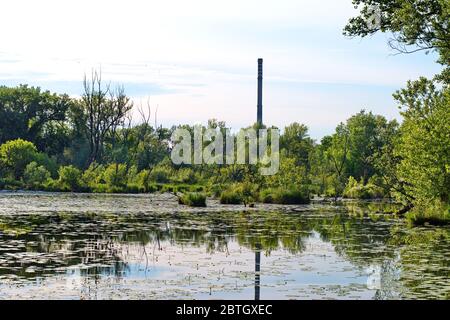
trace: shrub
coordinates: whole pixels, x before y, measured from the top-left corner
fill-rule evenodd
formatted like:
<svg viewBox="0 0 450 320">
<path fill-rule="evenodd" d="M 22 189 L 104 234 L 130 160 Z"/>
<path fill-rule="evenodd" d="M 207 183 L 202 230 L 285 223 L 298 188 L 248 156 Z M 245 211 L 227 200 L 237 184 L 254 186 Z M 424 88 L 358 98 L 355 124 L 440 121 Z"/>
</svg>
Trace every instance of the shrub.
<svg viewBox="0 0 450 320">
<path fill-rule="evenodd" d="M 13 190 L 17 190 L 23 188 L 23 183 L 20 181 L 10 178 L 2 178 L 4 179 L 0 179 L 0 189 Z"/>
<path fill-rule="evenodd" d="M 89 167 L 89 168 L 84 171 L 81 178 L 83 184 L 87 186 L 92 189 L 95 189 L 96 185 L 100 184 L 104 182 L 104 175 L 105 169 L 103 165 L 99 165 L 95 163 L 92 163 Z"/>
<path fill-rule="evenodd" d="M 172 173 L 170 169 L 171 168 L 164 167 L 160 166 L 162 167 L 154 167 L 150 173 L 150 181 L 153 181 L 159 183 L 166 183 L 170 181 L 170 178 Z"/>
<path fill-rule="evenodd" d="M 40 166 L 42 166 L 50 172 L 51 177 L 56 178 L 57 178 L 58 172 L 58 165 L 55 159 L 48 156 L 47 154 L 43 153 L 36 153 L 34 157 L 34 161 Z"/>
<path fill-rule="evenodd" d="M 108 187 L 113 188 L 117 191 L 118 188 L 122 188 L 126 187 L 127 183 L 127 168 L 125 164 L 120 164 L 114 163 L 109 165 L 106 169 L 104 173 L 104 179 Z"/>
<path fill-rule="evenodd" d="M 274 189 L 268 189 L 261 191 L 260 195 L 260 199 L 263 203 L 286 204 L 288 205 L 293 204 L 306 204 L 310 202 L 309 196 L 307 192 L 294 188 L 278 188 Z"/>
<path fill-rule="evenodd" d="M 61 186 L 59 180 L 55 180 L 50 178 L 42 185 L 42 189 L 45 191 L 54 192 L 61 191 Z"/>
<path fill-rule="evenodd" d="M 42 185 L 49 180 L 50 176 L 50 172 L 43 166 L 39 166 L 36 162 L 33 161 L 27 165 L 24 172 L 23 179 L 27 186 L 30 187 L 37 187 Z"/>
<path fill-rule="evenodd" d="M 254 201 L 258 198 L 257 187 L 249 182 L 245 182 L 243 183 L 239 183 L 229 186 L 226 190 L 221 193 L 220 200 L 220 204 L 240 204 L 244 203 L 245 205 L 250 203 L 250 202 Z"/>
<path fill-rule="evenodd" d="M 26 167 L 30 162 L 34 161 L 37 153 L 37 150 L 34 144 L 31 142 L 20 139 L 15 139 L 17 140 L 12 140 L 5 143 L 0 146 L 0 164 L 5 167 L 9 169 L 13 172 L 15 178 L 17 179 L 21 177 Z"/>
<path fill-rule="evenodd" d="M 268 204 L 274 203 L 274 194 L 273 189 L 265 189 L 260 192 L 260 197 L 259 197 L 261 202 L 266 203 L 270 203 Z"/>
<path fill-rule="evenodd" d="M 220 198 L 223 191 L 226 190 L 225 186 L 221 184 L 211 183 L 208 184 L 208 189 L 211 195 L 215 198 Z"/>
<path fill-rule="evenodd" d="M 220 196 L 220 202 L 221 204 L 234 205 L 242 204 L 243 202 L 243 198 L 241 193 L 237 190 L 226 190 L 222 192 Z"/>
<path fill-rule="evenodd" d="M 192 169 L 188 168 L 181 168 L 183 169 L 179 169 L 177 173 L 177 181 L 179 181 L 181 183 L 193 184 L 197 183 L 199 179 L 198 178 L 196 174 Z"/>
<path fill-rule="evenodd" d="M 59 177 L 59 181 L 60 185 L 63 190 L 78 191 L 80 190 L 82 186 L 81 179 L 81 171 L 77 168 L 71 165 L 69 166 L 61 166 L 58 171 Z"/>
<path fill-rule="evenodd" d="M 143 191 L 144 192 L 150 192 L 150 171 L 146 169 L 144 169 L 138 173 L 136 178 L 137 184 Z"/>
<path fill-rule="evenodd" d="M 179 204 L 186 205 L 193 207 L 206 207 L 206 196 L 204 193 L 194 192 L 192 193 L 186 193 L 178 197 Z"/>
<path fill-rule="evenodd" d="M 376 186 L 372 183 L 373 179 L 371 178 L 368 183 L 364 186 L 364 181 L 362 180 L 358 183 L 351 175 L 348 180 L 347 184 L 343 192 L 344 198 L 359 199 L 373 199 L 380 198 L 384 197 L 384 193 L 382 189 Z"/>
</svg>

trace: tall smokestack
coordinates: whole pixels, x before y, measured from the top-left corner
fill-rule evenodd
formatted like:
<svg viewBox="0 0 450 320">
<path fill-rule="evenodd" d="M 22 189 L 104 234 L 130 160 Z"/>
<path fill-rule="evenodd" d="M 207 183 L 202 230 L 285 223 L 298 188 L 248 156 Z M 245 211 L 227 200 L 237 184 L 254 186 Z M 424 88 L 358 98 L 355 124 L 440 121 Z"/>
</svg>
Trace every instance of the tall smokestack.
<svg viewBox="0 0 450 320">
<path fill-rule="evenodd" d="M 259 57 L 258 62 L 258 82 L 257 101 L 257 123 L 261 125 L 263 123 L 262 114 L 262 90 L 263 82 L 262 84 L 263 76 L 263 59 Z"/>
</svg>

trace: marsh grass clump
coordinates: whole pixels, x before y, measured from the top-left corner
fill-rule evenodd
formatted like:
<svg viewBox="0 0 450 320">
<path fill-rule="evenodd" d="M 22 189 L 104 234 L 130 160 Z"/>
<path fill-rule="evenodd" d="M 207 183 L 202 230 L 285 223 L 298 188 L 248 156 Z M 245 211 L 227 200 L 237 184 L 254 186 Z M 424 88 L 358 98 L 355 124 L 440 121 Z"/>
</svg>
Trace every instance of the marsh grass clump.
<svg viewBox="0 0 450 320">
<path fill-rule="evenodd" d="M 294 188 L 277 188 L 273 189 L 266 189 L 260 192 L 260 201 L 264 203 L 281 204 L 308 204 L 310 201 L 308 193 L 304 191 Z"/>
<path fill-rule="evenodd" d="M 243 203 L 243 198 L 241 193 L 237 190 L 228 189 L 228 190 L 223 191 L 220 195 L 220 202 L 221 204 L 232 205 L 238 205 Z"/>
<path fill-rule="evenodd" d="M 249 182 L 245 182 L 241 183 L 237 183 L 229 186 L 228 188 L 221 192 L 220 199 L 220 203 L 223 204 L 233 205 L 244 204 L 245 206 L 249 205 L 258 199 L 258 195 L 257 186 Z"/>
<path fill-rule="evenodd" d="M 178 200 L 179 204 L 186 205 L 192 207 L 206 207 L 206 196 L 204 193 L 196 192 L 187 192 L 189 193 L 185 193 L 180 196 L 178 196 Z"/>
</svg>

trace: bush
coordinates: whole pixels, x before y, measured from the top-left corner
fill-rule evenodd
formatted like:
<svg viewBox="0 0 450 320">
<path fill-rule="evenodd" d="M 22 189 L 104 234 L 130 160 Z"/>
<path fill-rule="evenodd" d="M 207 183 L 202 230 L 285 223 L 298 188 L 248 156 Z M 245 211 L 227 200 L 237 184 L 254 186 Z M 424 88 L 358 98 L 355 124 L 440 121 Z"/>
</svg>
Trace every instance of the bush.
<svg viewBox="0 0 450 320">
<path fill-rule="evenodd" d="M 74 191 L 78 191 L 82 188 L 81 177 L 81 171 L 77 168 L 71 165 L 69 166 L 61 166 L 58 171 L 59 177 L 59 183 L 62 189 L 65 190 Z"/>
<path fill-rule="evenodd" d="M 249 182 L 240 183 L 234 184 L 221 193 L 220 200 L 220 204 L 240 204 L 244 203 L 246 205 L 254 201 L 258 198 L 257 187 Z"/>
<path fill-rule="evenodd" d="M 170 169 L 171 168 L 163 167 L 154 167 L 150 173 L 150 181 L 156 182 L 159 183 L 166 183 L 170 181 L 170 178 L 172 173 Z"/>
<path fill-rule="evenodd" d="M 137 184 L 143 191 L 144 192 L 150 192 L 150 171 L 146 169 L 144 169 L 138 173 L 136 178 L 137 182 Z"/>
<path fill-rule="evenodd" d="M 192 169 L 188 168 L 181 168 L 183 169 L 179 169 L 177 173 L 177 181 L 181 182 L 179 183 L 193 184 L 197 183 L 199 179 L 198 178 L 196 174 Z"/>
<path fill-rule="evenodd" d="M 375 199 L 384 197 L 385 195 L 382 189 L 376 186 L 372 183 L 373 179 L 369 181 L 365 186 L 363 179 L 359 183 L 351 176 L 350 176 L 347 184 L 344 190 L 343 195 L 344 198 L 357 199 Z"/>
<path fill-rule="evenodd" d="M 59 181 L 60 180 L 56 180 L 49 178 L 42 186 L 42 190 L 50 192 L 54 192 L 61 191 L 61 185 Z"/>
<path fill-rule="evenodd" d="M 27 165 L 24 172 L 23 179 L 27 186 L 33 188 L 41 186 L 50 179 L 50 173 L 44 166 L 40 166 L 35 162 L 33 161 Z"/>
<path fill-rule="evenodd" d="M 108 187 L 113 188 L 117 191 L 119 187 L 120 188 L 125 188 L 127 184 L 127 168 L 125 164 L 118 164 L 114 163 L 109 165 L 106 169 L 104 173 L 104 179 Z"/>
<path fill-rule="evenodd" d="M 211 196 L 212 196 L 215 198 L 220 198 L 223 191 L 227 189 L 226 188 L 224 185 L 215 183 L 209 183 L 208 186 L 208 190 Z"/>
<path fill-rule="evenodd" d="M 186 205 L 193 207 L 206 207 L 206 196 L 204 193 L 194 192 L 192 193 L 186 193 L 181 196 L 178 197 L 178 200 L 179 204 Z"/>
<path fill-rule="evenodd" d="M 310 202 L 309 196 L 307 192 L 294 188 L 278 188 L 274 189 L 268 189 L 261 191 L 260 195 L 260 199 L 263 203 L 284 204 L 290 205 L 291 204 L 306 204 Z"/>
<path fill-rule="evenodd" d="M 259 198 L 262 203 L 268 203 L 270 204 L 275 203 L 274 200 L 274 194 L 273 189 L 265 189 L 260 192 L 260 196 Z"/>
<path fill-rule="evenodd" d="M 87 186 L 92 189 L 95 189 L 98 184 L 100 184 L 104 183 L 104 175 L 105 169 L 103 165 L 99 165 L 95 163 L 92 163 L 89 167 L 89 168 L 84 171 L 81 178 L 83 184 Z"/>
<path fill-rule="evenodd" d="M 230 189 L 222 192 L 220 196 L 220 202 L 221 204 L 232 205 L 238 205 L 243 203 L 243 198 L 241 193 L 237 190 L 230 190 Z"/>
<path fill-rule="evenodd" d="M 13 174 L 16 179 L 19 179 L 22 175 L 26 167 L 30 162 L 34 161 L 37 153 L 37 150 L 34 144 L 31 142 L 20 139 L 15 139 L 17 140 L 12 140 L 5 143 L 0 146 L 0 165 L 12 170 Z"/>
<path fill-rule="evenodd" d="M 49 171 L 52 178 L 57 178 L 58 172 L 58 165 L 55 159 L 48 156 L 47 154 L 43 153 L 36 153 L 34 159 L 34 160 L 39 166 L 43 166 L 45 169 Z"/>
<path fill-rule="evenodd" d="M 11 190 L 17 190 L 23 188 L 23 183 L 20 181 L 14 179 L 8 178 L 2 178 L 4 179 L 0 179 L 0 189 Z"/>
</svg>

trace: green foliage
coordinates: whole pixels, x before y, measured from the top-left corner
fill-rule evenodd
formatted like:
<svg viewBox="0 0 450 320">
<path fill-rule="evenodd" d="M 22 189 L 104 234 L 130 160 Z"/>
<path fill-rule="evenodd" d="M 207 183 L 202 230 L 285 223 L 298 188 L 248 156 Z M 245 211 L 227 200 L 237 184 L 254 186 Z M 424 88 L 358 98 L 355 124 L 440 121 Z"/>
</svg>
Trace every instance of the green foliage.
<svg viewBox="0 0 450 320">
<path fill-rule="evenodd" d="M 297 204 L 306 204 L 310 202 L 310 200 L 307 192 L 293 188 L 279 187 L 281 188 L 269 189 L 265 189 L 261 191 L 260 195 L 260 199 L 263 203 L 284 204 L 290 205 Z"/>
<path fill-rule="evenodd" d="M 105 169 L 103 165 L 100 165 L 96 163 L 92 163 L 83 173 L 81 179 L 82 183 L 92 189 L 95 189 L 98 184 L 100 184 L 104 183 L 104 177 Z"/>
<path fill-rule="evenodd" d="M 43 91 L 38 87 L 29 87 L 25 85 L 21 85 L 13 88 L 9 88 L 4 86 L 0 86 L 0 144 L 10 140 L 14 140 L 20 138 L 32 142 L 39 150 L 51 155 L 55 155 L 61 153 L 68 144 L 67 128 L 64 122 L 66 119 L 66 112 L 73 101 L 66 95 L 59 95 L 53 94 L 48 91 Z"/>
<path fill-rule="evenodd" d="M 363 179 L 358 183 L 352 176 L 350 176 L 347 184 L 343 192 L 343 198 L 360 199 L 374 199 L 383 198 L 384 194 L 383 190 L 375 185 L 372 181 L 374 181 L 376 177 L 372 177 L 366 185 Z"/>
<path fill-rule="evenodd" d="M 313 151 L 314 147 L 313 140 L 309 137 L 308 132 L 308 127 L 302 124 L 295 122 L 284 128 L 284 132 L 280 138 L 280 147 L 286 150 L 286 156 L 295 159 L 296 165 L 306 167 L 309 171 L 309 165 L 310 155 Z"/>
<path fill-rule="evenodd" d="M 27 186 L 33 188 L 39 187 L 45 184 L 50 178 L 50 172 L 43 166 L 39 166 L 37 162 L 33 161 L 27 165 L 24 172 L 23 179 Z"/>
<path fill-rule="evenodd" d="M 177 171 L 177 181 L 181 183 L 185 183 L 194 184 L 198 182 L 199 181 L 198 177 L 194 171 L 190 168 L 182 168 Z"/>
<path fill-rule="evenodd" d="M 243 203 L 243 197 L 240 191 L 232 189 L 228 189 L 221 192 L 220 197 L 220 202 L 221 204 L 232 205 L 238 205 Z"/>
<path fill-rule="evenodd" d="M 34 157 L 34 161 L 39 165 L 44 167 L 44 168 L 50 172 L 51 176 L 55 178 L 57 177 L 58 165 L 54 157 L 50 157 L 46 154 L 41 152 L 37 152 Z"/>
<path fill-rule="evenodd" d="M 408 220 L 412 225 L 417 226 L 426 224 L 437 225 L 446 225 L 450 224 L 450 205 L 442 202 L 438 200 L 432 201 L 427 201 L 416 204 L 415 208 L 410 212 L 408 212 L 406 216 Z"/>
<path fill-rule="evenodd" d="M 309 184 L 309 179 L 306 166 L 297 165 L 297 159 L 288 157 L 286 153 L 282 151 L 280 158 L 280 165 L 279 170 L 277 174 L 266 177 L 265 181 L 265 185 L 271 188 L 275 188 L 288 185 L 305 185 Z"/>
<path fill-rule="evenodd" d="M 257 200 L 258 198 L 258 193 L 257 186 L 249 182 L 244 182 L 242 183 L 238 183 L 230 185 L 227 189 L 222 192 L 220 196 L 220 204 L 242 204 L 246 205 Z"/>
<path fill-rule="evenodd" d="M 79 191 L 82 187 L 81 179 L 82 173 L 79 169 L 71 165 L 67 166 L 61 166 L 58 171 L 59 177 L 59 184 L 62 190 L 75 191 Z"/>
<path fill-rule="evenodd" d="M 35 159 L 37 152 L 35 145 L 31 142 L 20 139 L 15 139 L 17 140 L 12 140 L 5 143 L 0 146 L 0 165 L 12 171 L 15 178 L 17 179 L 21 177 L 26 166 Z"/>
<path fill-rule="evenodd" d="M 165 166 L 157 166 L 152 169 L 150 173 L 150 181 L 151 181 L 159 183 L 166 183 L 170 181 L 172 176 L 172 170 L 169 168 Z"/>
<path fill-rule="evenodd" d="M 401 128 L 401 135 L 394 149 L 394 153 L 400 158 L 397 170 L 400 179 L 408 182 L 405 188 L 406 193 L 410 195 L 412 202 L 418 202 L 430 199 L 438 199 L 445 203 L 449 203 L 450 193 L 450 115 L 450 87 L 445 87 L 438 91 L 433 83 L 422 77 L 419 81 L 408 82 L 407 88 L 397 92 L 394 96 L 400 104 L 402 109 L 401 113 L 404 118 Z"/>
<path fill-rule="evenodd" d="M 127 174 L 127 170 L 126 166 L 127 165 L 114 163 L 109 165 L 106 169 L 104 173 L 104 179 L 108 187 L 113 188 L 122 188 L 127 186 L 127 181 L 128 179 Z"/>
<path fill-rule="evenodd" d="M 146 169 L 145 169 L 138 173 L 137 178 L 137 183 L 140 189 L 141 188 L 143 191 L 144 192 L 149 192 L 153 191 L 151 187 L 150 189 L 150 171 Z"/>
<path fill-rule="evenodd" d="M 422 50 L 431 51 L 437 51 L 439 54 L 439 62 L 447 66 L 446 70 L 448 73 L 448 67 L 450 60 L 450 34 L 449 30 L 450 2 L 447 0 L 412 0 L 408 1 L 400 0 L 353 0 L 353 4 L 361 9 L 358 17 L 351 18 L 344 30 L 344 34 L 351 36 L 359 36 L 363 37 L 371 35 L 377 32 L 390 32 L 394 35 L 389 41 L 390 46 L 396 50 L 405 53 L 409 53 Z M 374 8 L 378 8 L 380 19 L 374 21 Z"/>
<path fill-rule="evenodd" d="M 193 193 L 186 193 L 178 197 L 179 201 L 180 204 L 185 205 L 192 207 L 206 207 L 206 195 L 203 193 L 195 192 L 191 192 Z"/>
</svg>

